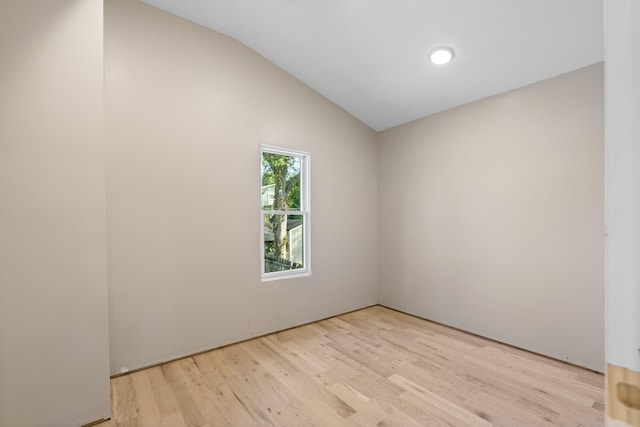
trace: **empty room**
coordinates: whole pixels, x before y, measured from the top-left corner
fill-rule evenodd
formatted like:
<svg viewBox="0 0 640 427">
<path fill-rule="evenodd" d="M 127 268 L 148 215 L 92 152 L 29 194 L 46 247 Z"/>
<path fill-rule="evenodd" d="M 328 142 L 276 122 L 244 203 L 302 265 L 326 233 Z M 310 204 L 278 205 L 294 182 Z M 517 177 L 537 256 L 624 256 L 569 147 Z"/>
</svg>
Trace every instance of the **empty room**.
<svg viewBox="0 0 640 427">
<path fill-rule="evenodd" d="M 495 426 L 640 427 L 640 86 L 640 4 L 635 0 L 426 0 L 422 1 L 306 0 L 2 0 L 0 10 L 0 427 L 138 426 L 187 427 L 240 426 Z"/>
</svg>

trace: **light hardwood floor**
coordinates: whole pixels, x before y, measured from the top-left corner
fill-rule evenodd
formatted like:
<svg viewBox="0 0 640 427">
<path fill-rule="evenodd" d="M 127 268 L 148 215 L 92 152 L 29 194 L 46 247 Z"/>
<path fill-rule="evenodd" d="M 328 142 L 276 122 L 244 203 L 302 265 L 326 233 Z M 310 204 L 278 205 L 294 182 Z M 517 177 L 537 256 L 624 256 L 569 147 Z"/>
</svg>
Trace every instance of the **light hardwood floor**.
<svg viewBox="0 0 640 427">
<path fill-rule="evenodd" d="M 599 427 L 604 424 L 604 379 L 602 375 L 520 350 L 381 307 L 377 306 L 248 341 L 112 379 L 112 419 L 99 426 L 200 427 L 229 426 L 450 426 L 498 427 L 545 426 Z"/>
</svg>

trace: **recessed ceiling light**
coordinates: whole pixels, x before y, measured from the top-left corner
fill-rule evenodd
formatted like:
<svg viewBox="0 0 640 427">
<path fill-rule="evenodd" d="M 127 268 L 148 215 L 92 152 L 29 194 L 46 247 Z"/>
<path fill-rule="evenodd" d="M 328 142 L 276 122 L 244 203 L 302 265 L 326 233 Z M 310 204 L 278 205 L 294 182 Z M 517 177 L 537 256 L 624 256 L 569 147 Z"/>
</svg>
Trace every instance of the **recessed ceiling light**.
<svg viewBox="0 0 640 427">
<path fill-rule="evenodd" d="M 454 50 L 449 47 L 439 47 L 435 49 L 430 53 L 430 58 L 431 62 L 437 65 L 441 65 L 446 64 L 451 61 L 454 56 Z"/>
</svg>

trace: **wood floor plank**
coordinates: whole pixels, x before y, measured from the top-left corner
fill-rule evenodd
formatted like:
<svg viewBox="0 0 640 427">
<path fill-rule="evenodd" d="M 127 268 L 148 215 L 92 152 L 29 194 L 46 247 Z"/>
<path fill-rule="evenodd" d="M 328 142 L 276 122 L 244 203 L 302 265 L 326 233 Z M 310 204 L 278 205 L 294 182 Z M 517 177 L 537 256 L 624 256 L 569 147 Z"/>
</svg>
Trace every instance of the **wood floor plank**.
<svg viewBox="0 0 640 427">
<path fill-rule="evenodd" d="M 172 388 L 164 374 L 162 369 L 160 366 L 156 366 L 145 370 L 147 375 L 151 389 L 154 395 L 154 399 L 156 402 L 159 416 L 163 418 L 171 418 L 176 419 L 175 414 L 179 414 L 180 410 L 175 398 Z M 181 423 L 185 423 L 183 419 Z M 167 421 L 169 424 L 171 421 Z M 182 416 L 179 417 L 181 420 Z"/>
<path fill-rule="evenodd" d="M 170 384 L 181 414 L 182 414 L 187 427 L 199 427 L 208 422 L 204 413 L 206 408 L 199 406 L 189 389 L 193 388 L 183 370 L 184 361 L 180 360 L 173 363 L 166 364 L 161 367 L 164 374 Z"/>
<path fill-rule="evenodd" d="M 147 371 L 141 371 L 131 375 L 134 387 L 136 388 L 136 404 L 139 413 L 138 415 L 141 421 L 141 425 L 144 427 L 154 427 L 160 424 L 160 417 L 152 389 L 147 375 Z"/>
<path fill-rule="evenodd" d="M 111 395 L 112 419 L 116 425 L 124 424 L 125 422 L 130 423 L 137 419 L 138 410 L 136 404 L 136 395 L 137 391 L 133 384 L 132 375 L 128 375 L 111 380 Z"/>
<path fill-rule="evenodd" d="M 112 418 L 104 427 L 331 426 L 520 427 L 560 426 L 569 427 L 596 427 L 604 424 L 604 377 L 596 373 L 379 306 L 375 306 L 197 355 L 112 379 Z"/>
<path fill-rule="evenodd" d="M 492 427 L 492 424 L 483 418 L 444 398 L 432 392 L 408 379 L 394 373 L 389 379 L 393 383 L 398 385 L 403 388 L 408 392 L 415 395 L 430 405 L 434 406 L 452 415 L 460 420 L 466 425 L 474 427 Z"/>
<path fill-rule="evenodd" d="M 353 408 L 349 407 L 346 403 L 330 392 L 326 386 L 327 382 L 319 373 L 314 376 L 301 377 L 301 372 L 296 370 L 291 370 L 288 361 L 275 352 L 269 353 L 270 348 L 261 346 L 256 340 L 244 343 L 248 352 L 255 357 L 260 359 L 268 371 L 285 386 L 289 387 L 291 393 L 297 394 L 302 398 L 306 400 L 316 400 L 318 405 L 322 407 L 322 412 L 327 411 L 331 411 L 344 419 L 354 412 Z M 336 423 L 342 423 L 343 419 L 337 419 Z M 336 418 L 332 412 L 331 415 L 335 420 Z"/>
<path fill-rule="evenodd" d="M 160 426 L 163 427 L 186 427 L 186 425 L 182 416 L 180 413 L 175 413 L 170 415 L 169 415 L 162 418 Z"/>
</svg>

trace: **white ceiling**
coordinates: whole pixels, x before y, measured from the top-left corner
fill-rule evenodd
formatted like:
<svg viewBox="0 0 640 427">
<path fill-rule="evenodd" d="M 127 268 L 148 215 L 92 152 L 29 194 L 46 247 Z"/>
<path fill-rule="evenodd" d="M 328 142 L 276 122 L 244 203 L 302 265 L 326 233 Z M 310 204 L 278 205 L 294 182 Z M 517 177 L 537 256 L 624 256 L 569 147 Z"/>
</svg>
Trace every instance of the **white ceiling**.
<svg viewBox="0 0 640 427">
<path fill-rule="evenodd" d="M 603 0 L 142 0 L 147 3 L 235 38 L 334 102 L 375 130 L 381 130 L 463 104 L 580 68 L 603 60 Z M 442 66 L 431 65 L 427 59 L 428 51 L 440 45 L 450 45 L 457 54 L 450 64 Z"/>
</svg>

